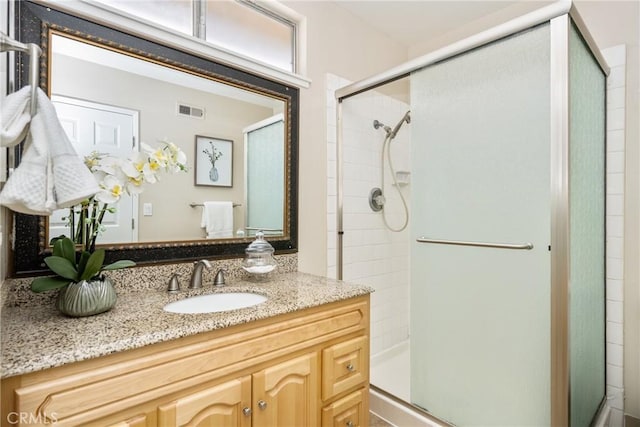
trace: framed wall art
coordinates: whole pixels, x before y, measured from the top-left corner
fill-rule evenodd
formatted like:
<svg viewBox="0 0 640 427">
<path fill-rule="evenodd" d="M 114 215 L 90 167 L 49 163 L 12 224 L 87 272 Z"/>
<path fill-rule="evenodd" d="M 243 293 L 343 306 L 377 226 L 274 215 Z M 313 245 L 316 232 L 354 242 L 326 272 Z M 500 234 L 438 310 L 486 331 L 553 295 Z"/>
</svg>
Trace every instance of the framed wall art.
<svg viewBox="0 0 640 427">
<path fill-rule="evenodd" d="M 232 187 L 233 183 L 233 141 L 219 138 L 203 136 L 195 136 L 195 164 L 194 173 L 196 186 L 209 186 Z"/>
</svg>

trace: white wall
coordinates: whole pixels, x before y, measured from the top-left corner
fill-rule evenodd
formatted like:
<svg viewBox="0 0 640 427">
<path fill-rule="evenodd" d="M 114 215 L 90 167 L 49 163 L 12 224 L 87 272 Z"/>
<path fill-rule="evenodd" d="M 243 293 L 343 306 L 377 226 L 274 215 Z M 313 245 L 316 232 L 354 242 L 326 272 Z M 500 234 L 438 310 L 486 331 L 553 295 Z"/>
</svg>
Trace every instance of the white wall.
<svg viewBox="0 0 640 427">
<path fill-rule="evenodd" d="M 383 143 L 386 134 L 383 129 L 374 129 L 372 121 L 377 120 L 393 128 L 408 110 L 408 104 L 376 91 L 370 91 L 343 101 L 343 250 L 343 279 L 372 286 L 375 290 L 371 297 L 371 354 L 375 355 L 405 341 L 409 336 L 409 227 L 397 233 L 386 229 L 382 217 L 384 211 L 374 212 L 369 206 L 368 196 L 372 188 L 381 186 L 382 174 L 381 159 Z M 335 131 L 336 103 L 333 91 L 351 82 L 334 75 L 327 75 L 327 129 L 328 135 L 327 154 L 330 159 L 327 164 L 328 205 L 327 220 L 328 263 L 327 272 L 328 277 L 336 277 L 336 199 L 335 160 L 336 152 Z M 390 226 L 395 229 L 400 229 L 405 221 L 405 212 L 400 198 L 392 182 L 387 160 L 385 160 L 384 213 Z M 410 171 L 411 126 L 405 124 L 392 142 L 391 157 L 395 171 Z M 400 187 L 405 199 L 409 204 L 411 185 Z"/>
<path fill-rule="evenodd" d="M 623 294 L 624 274 L 624 162 L 625 148 L 624 144 L 625 122 L 624 118 L 625 108 L 625 72 L 626 52 L 625 45 L 604 49 L 603 54 L 611 68 L 611 73 L 607 80 L 607 181 L 606 232 L 607 236 L 606 283 L 606 377 L 608 402 L 612 409 L 610 427 L 623 425 L 624 393 L 623 371 L 624 367 L 623 310 L 624 292 Z"/>
</svg>

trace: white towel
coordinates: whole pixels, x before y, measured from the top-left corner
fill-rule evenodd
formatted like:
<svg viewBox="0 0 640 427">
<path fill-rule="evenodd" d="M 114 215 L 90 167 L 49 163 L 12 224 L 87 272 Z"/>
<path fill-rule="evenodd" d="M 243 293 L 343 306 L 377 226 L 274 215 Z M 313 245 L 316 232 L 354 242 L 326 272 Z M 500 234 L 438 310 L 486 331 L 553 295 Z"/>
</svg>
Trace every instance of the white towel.
<svg viewBox="0 0 640 427">
<path fill-rule="evenodd" d="M 8 179 L 0 195 L 0 203 L 17 212 L 36 215 L 50 215 L 54 210 L 71 206 L 99 192 L 99 187 L 93 175 L 85 165 L 83 161 L 76 153 L 66 135 L 58 119 L 53 105 L 43 91 L 37 88 L 37 112 L 31 119 L 21 162 Z M 6 98 L 17 98 L 11 100 L 11 105 L 19 105 L 24 109 L 22 115 L 10 111 L 6 114 L 18 117 L 28 114 L 30 90 L 26 87 Z M 5 134 L 16 135 L 24 120 L 14 120 L 14 125 Z M 6 142 L 11 142 L 8 137 Z"/>
<path fill-rule="evenodd" d="M 201 227 L 205 229 L 208 238 L 224 238 L 233 237 L 233 203 L 228 201 L 204 201 L 202 214 Z"/>
<path fill-rule="evenodd" d="M 18 144 L 24 139 L 28 130 L 28 125 L 30 121 L 30 87 L 27 86 L 8 96 L 3 100 L 2 104 L 0 128 L 0 146 L 5 147 L 10 147 Z"/>
</svg>

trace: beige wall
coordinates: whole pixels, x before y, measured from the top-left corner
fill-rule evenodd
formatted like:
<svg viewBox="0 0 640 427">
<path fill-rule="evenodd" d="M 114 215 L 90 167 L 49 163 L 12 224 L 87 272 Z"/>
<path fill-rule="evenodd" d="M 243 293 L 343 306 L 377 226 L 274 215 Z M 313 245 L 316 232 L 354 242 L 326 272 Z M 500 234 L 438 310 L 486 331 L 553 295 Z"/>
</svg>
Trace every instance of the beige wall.
<svg viewBox="0 0 640 427">
<path fill-rule="evenodd" d="M 299 242 L 299 267 L 301 271 L 322 275 L 326 274 L 327 233 L 326 218 L 327 207 L 326 174 L 327 167 L 326 128 L 326 100 L 325 79 L 326 73 L 332 73 L 350 80 L 358 80 L 383 71 L 407 60 L 407 49 L 364 24 L 349 12 L 334 4 L 315 1 L 311 2 L 286 1 L 285 5 L 307 17 L 307 52 L 308 75 L 312 80 L 311 88 L 301 90 L 300 131 Z"/>
<path fill-rule="evenodd" d="M 200 226 L 202 209 L 189 207 L 190 202 L 202 203 L 207 200 L 225 200 L 244 204 L 244 137 L 241 129 L 276 114 L 273 109 L 223 97 L 112 69 L 61 55 L 54 57 L 54 77 L 51 84 L 53 93 L 139 111 L 140 129 L 140 141 L 155 147 L 161 139 L 166 138 L 180 147 L 187 155 L 189 172 L 161 176 L 161 181 L 152 185 L 146 185 L 139 198 L 139 241 L 189 240 L 204 238 L 204 231 Z M 233 187 L 194 186 L 195 135 L 233 140 Z M 177 116 L 176 111 L 177 102 L 204 108 L 206 112 L 205 119 Z M 244 206 L 234 208 L 234 229 L 244 227 Z M 153 203 L 153 216 L 143 216 L 142 205 L 147 202 Z M 85 76 L 100 76 L 100 85 Z"/>
</svg>

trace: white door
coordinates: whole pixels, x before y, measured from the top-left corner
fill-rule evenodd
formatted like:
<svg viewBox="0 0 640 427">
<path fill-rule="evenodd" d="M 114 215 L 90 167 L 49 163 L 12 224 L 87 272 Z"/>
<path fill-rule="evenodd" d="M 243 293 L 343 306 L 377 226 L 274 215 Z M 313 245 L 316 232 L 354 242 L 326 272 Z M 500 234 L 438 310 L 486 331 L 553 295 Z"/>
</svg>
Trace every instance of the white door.
<svg viewBox="0 0 640 427">
<path fill-rule="evenodd" d="M 95 151 L 123 158 L 129 157 L 131 152 L 138 149 L 138 112 L 97 103 L 54 95 L 52 99 L 59 119 L 70 141 L 79 155 L 83 157 Z M 115 206 L 115 212 L 106 214 L 103 223 L 105 230 L 97 239 L 97 243 L 124 243 L 137 241 L 137 219 L 138 209 L 137 196 L 130 196 L 125 194 Z M 69 212 L 67 208 L 53 212 L 49 220 L 49 234 L 50 238 L 63 234 L 70 235 L 66 218 Z"/>
</svg>

